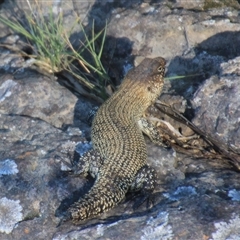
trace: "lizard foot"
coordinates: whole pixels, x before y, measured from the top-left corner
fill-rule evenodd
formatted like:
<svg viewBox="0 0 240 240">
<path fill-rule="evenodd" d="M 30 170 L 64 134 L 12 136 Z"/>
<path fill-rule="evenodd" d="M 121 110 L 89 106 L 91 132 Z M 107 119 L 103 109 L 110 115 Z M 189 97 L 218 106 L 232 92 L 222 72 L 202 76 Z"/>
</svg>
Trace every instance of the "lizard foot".
<svg viewBox="0 0 240 240">
<path fill-rule="evenodd" d="M 142 205 L 145 202 L 147 202 L 147 208 L 151 207 L 154 203 L 153 191 L 154 191 L 156 183 L 156 175 L 155 170 L 147 165 L 146 165 L 140 169 L 137 174 L 130 188 L 130 191 L 139 191 L 139 192 L 136 196 L 136 198 L 138 198 L 133 207 L 135 209 Z"/>
</svg>

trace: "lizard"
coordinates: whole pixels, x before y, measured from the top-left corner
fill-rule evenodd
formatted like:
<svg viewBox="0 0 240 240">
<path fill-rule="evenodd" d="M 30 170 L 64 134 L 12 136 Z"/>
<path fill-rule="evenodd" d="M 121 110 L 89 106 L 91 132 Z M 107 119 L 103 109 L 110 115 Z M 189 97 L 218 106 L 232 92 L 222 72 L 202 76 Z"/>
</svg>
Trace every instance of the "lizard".
<svg viewBox="0 0 240 240">
<path fill-rule="evenodd" d="M 156 174 L 153 168 L 147 165 L 147 149 L 143 134 L 141 130 L 141 118 L 148 107 L 155 102 L 157 98 L 161 93 L 164 83 L 164 79 L 166 60 L 160 56 L 155 58 L 145 58 L 137 67 L 130 69 L 116 92 L 100 106 L 93 120 L 91 135 L 93 149 L 83 155 L 78 162 L 73 167 L 73 172 L 77 174 L 85 174 L 90 173 L 95 179 L 94 184 L 90 190 L 76 202 L 71 205 L 67 210 L 66 219 L 71 219 L 75 225 L 82 221 L 96 216 L 106 211 L 111 209 L 122 201 L 128 191 L 141 191 L 149 197 L 154 190 L 156 182 Z"/>
</svg>

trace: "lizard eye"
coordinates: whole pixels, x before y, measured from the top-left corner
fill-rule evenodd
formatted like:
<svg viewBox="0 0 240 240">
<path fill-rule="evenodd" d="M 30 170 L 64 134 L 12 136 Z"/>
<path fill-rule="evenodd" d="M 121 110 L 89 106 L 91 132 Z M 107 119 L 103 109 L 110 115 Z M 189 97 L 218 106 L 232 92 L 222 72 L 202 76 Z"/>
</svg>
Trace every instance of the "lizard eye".
<svg viewBox="0 0 240 240">
<path fill-rule="evenodd" d="M 160 67 L 157 68 L 157 71 L 161 73 L 164 72 L 164 68 L 160 66 Z"/>
</svg>

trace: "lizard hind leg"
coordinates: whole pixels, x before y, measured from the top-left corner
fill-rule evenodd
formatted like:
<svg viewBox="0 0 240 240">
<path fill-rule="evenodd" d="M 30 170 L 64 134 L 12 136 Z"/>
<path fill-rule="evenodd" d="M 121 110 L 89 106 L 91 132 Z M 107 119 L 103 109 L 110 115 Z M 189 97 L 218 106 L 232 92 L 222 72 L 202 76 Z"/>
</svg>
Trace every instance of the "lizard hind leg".
<svg viewBox="0 0 240 240">
<path fill-rule="evenodd" d="M 140 194 L 140 198 L 136 200 L 136 201 L 133 206 L 134 209 L 136 209 L 146 201 L 147 203 L 147 208 L 148 208 L 153 204 L 154 200 L 152 196 L 154 190 L 156 185 L 156 174 L 155 170 L 151 167 L 147 165 L 146 165 L 142 167 L 137 173 L 134 180 L 131 185 L 129 191 L 139 191 L 137 198 Z"/>
<path fill-rule="evenodd" d="M 73 176 L 74 174 L 77 178 L 78 175 L 83 175 L 87 176 L 89 173 L 93 178 L 97 178 L 99 171 L 103 164 L 103 160 L 100 156 L 99 152 L 95 150 L 92 149 L 81 156 L 78 161 L 73 162 L 71 166 L 69 163 L 69 168 L 71 169 Z M 75 209 L 77 208 L 72 206 L 78 205 L 73 202 L 69 210 L 69 206 L 70 205 L 66 204 L 66 199 L 68 203 L 69 201 L 70 200 L 66 198 L 60 205 L 56 211 L 55 215 L 61 218 L 61 220 L 59 223 L 59 225 L 63 222 L 70 220 L 79 215 L 83 216 L 84 219 L 87 212 L 83 209 L 77 210 Z"/>
</svg>

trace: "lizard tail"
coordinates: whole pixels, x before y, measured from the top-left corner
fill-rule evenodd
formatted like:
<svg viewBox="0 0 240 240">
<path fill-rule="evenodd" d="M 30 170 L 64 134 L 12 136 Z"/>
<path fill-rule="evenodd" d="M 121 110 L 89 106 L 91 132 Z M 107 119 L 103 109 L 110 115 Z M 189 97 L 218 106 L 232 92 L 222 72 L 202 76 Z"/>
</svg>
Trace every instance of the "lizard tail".
<svg viewBox="0 0 240 240">
<path fill-rule="evenodd" d="M 76 224 L 85 219 L 93 217 L 98 215 L 105 211 L 109 210 L 119 203 L 120 201 L 124 199 L 126 193 L 128 188 L 126 184 L 121 183 L 120 185 L 115 182 L 113 184 L 112 180 L 111 183 L 107 182 L 105 183 L 107 184 L 100 183 L 96 183 L 86 195 L 79 199 L 79 201 L 73 204 L 68 210 L 68 212 L 73 223 Z"/>
</svg>

